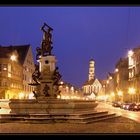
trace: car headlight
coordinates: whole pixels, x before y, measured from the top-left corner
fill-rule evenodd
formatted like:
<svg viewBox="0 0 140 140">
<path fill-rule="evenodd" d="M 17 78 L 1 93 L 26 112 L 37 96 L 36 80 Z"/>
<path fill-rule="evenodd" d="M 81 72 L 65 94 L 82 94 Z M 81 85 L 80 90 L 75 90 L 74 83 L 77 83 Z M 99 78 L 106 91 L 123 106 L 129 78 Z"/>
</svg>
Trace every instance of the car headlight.
<svg viewBox="0 0 140 140">
<path fill-rule="evenodd" d="M 139 108 L 136 106 L 134 106 L 134 108 Z"/>
</svg>

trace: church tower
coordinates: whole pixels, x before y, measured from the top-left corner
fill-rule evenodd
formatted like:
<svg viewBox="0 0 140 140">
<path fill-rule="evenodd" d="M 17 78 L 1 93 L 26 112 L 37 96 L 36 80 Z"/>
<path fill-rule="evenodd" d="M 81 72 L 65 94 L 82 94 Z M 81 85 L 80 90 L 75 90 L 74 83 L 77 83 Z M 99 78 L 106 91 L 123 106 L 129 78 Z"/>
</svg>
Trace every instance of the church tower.
<svg viewBox="0 0 140 140">
<path fill-rule="evenodd" d="M 89 63 L 89 76 L 88 80 L 90 81 L 90 80 L 95 78 L 95 69 L 94 65 L 95 63 L 93 59 L 91 59 Z"/>
</svg>

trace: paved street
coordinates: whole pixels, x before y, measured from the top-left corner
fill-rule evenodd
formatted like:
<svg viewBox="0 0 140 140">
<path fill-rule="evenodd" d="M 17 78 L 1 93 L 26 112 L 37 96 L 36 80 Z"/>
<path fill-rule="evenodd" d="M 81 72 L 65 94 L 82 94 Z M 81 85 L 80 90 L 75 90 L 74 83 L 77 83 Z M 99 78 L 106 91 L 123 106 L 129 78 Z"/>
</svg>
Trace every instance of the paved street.
<svg viewBox="0 0 140 140">
<path fill-rule="evenodd" d="M 126 110 L 116 107 L 114 107 L 110 104 L 102 102 L 99 102 L 99 104 L 96 109 L 99 110 L 108 110 L 110 112 L 115 113 L 122 116 L 132 119 L 138 122 L 139 124 L 140 122 L 140 111 L 130 111 Z"/>
<path fill-rule="evenodd" d="M 0 126 L 0 133 L 3 134 L 3 133 L 10 134 L 22 133 L 23 134 L 53 134 L 51 133 L 67 134 L 76 133 L 80 134 L 84 134 L 107 133 L 115 133 L 119 134 L 122 133 L 131 134 L 135 133 L 140 134 L 140 129 L 139 116 L 140 112 L 136 112 L 128 111 L 117 108 L 115 108 L 108 104 L 103 103 L 99 103 L 97 110 L 108 110 L 109 112 L 113 112 L 126 117 L 122 117 L 110 119 L 98 122 L 87 124 L 78 124 L 72 123 L 74 124 L 64 123 L 55 123 L 41 124 L 37 124 L 13 123 L 1 123 Z M 136 120 L 138 121 L 133 121 L 132 119 Z M 124 118 L 127 117 L 129 118 Z"/>
</svg>

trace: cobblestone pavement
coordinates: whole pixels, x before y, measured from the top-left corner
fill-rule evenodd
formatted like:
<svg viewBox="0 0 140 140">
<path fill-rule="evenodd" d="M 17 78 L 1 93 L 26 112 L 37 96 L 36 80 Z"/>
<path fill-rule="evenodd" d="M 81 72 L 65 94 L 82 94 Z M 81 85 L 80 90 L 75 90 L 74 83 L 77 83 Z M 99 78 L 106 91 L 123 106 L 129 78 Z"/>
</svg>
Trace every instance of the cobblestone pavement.
<svg viewBox="0 0 140 140">
<path fill-rule="evenodd" d="M 130 119 L 122 117 L 118 117 L 120 118 L 115 118 L 98 122 L 94 123 L 86 124 L 76 124 L 62 123 L 58 123 L 40 124 L 26 124 L 20 123 L 22 124 L 16 123 L 4 123 L 0 124 L 0 133 L 3 134 L 42 134 L 53 134 L 51 133 L 60 134 L 93 134 L 93 135 L 98 133 L 109 134 L 115 133 L 119 134 L 123 133 L 127 134 L 131 134 L 135 133 L 140 134 L 140 123 L 138 123 Z"/>
</svg>

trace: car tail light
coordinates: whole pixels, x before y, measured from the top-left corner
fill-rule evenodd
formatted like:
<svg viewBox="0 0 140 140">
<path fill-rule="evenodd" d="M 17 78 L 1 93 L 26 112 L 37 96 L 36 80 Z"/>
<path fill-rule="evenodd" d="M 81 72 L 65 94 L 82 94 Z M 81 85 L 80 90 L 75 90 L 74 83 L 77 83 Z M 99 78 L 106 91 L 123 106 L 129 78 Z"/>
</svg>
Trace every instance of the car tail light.
<svg viewBox="0 0 140 140">
<path fill-rule="evenodd" d="M 128 110 L 129 106 L 129 105 L 127 105 L 126 107 Z"/>
</svg>

